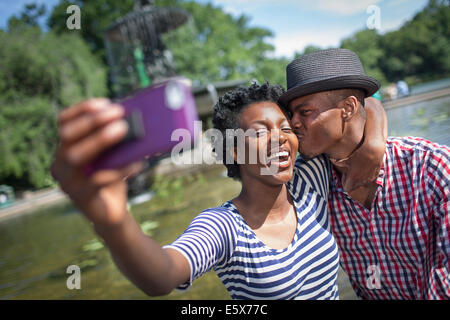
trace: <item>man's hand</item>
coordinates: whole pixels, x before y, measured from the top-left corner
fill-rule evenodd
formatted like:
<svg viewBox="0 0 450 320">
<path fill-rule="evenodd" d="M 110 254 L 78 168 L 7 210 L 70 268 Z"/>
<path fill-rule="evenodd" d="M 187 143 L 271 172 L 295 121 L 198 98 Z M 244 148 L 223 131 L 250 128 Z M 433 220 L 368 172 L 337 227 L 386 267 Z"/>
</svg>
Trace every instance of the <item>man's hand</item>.
<svg viewBox="0 0 450 320">
<path fill-rule="evenodd" d="M 142 171 L 142 163 L 136 163 L 118 170 L 100 170 L 89 176 L 85 176 L 84 167 L 104 151 L 119 142 L 125 136 L 128 129 L 126 122 L 122 120 L 124 113 L 123 107 L 113 104 L 106 99 L 91 99 L 72 106 L 61 112 L 59 116 L 59 135 L 60 141 L 51 170 L 52 175 L 59 183 L 61 188 L 90 221 L 97 225 L 108 226 L 113 226 L 121 224 L 128 213 L 126 209 L 127 195 L 126 179 Z"/>
<path fill-rule="evenodd" d="M 365 130 L 364 134 L 365 138 L 364 142 L 359 149 L 355 151 L 351 158 L 345 161 L 342 165 L 348 168 L 345 175 L 342 176 L 342 181 L 345 192 L 349 192 L 359 187 L 368 185 L 376 180 L 383 162 L 388 129 L 387 118 L 381 102 L 376 99 L 370 97 L 365 99 L 365 108 L 367 116 Z"/>
</svg>

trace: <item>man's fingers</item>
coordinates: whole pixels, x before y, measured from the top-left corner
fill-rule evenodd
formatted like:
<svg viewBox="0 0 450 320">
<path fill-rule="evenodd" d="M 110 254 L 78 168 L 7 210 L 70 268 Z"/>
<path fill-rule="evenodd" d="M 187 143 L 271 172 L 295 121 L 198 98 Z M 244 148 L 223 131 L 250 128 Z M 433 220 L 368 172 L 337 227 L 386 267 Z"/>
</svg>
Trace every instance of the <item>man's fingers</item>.
<svg viewBox="0 0 450 320">
<path fill-rule="evenodd" d="M 122 118 L 124 114 L 124 109 L 117 105 L 111 105 L 107 108 L 94 113 L 85 113 L 78 116 L 74 118 L 70 121 L 66 121 L 60 128 L 60 137 L 62 142 L 65 143 L 70 144 L 76 141 L 92 132 L 100 127 L 105 125 L 110 122 Z"/>
<path fill-rule="evenodd" d="M 124 180 L 136 175 L 141 172 L 144 166 L 142 162 L 137 162 L 118 170 L 101 170 L 95 173 L 90 177 L 90 181 L 95 185 L 99 187 L 119 181 Z"/>
<path fill-rule="evenodd" d="M 77 104 L 73 105 L 62 111 L 59 115 L 59 123 L 62 124 L 72 119 L 77 117 L 83 113 L 90 112 L 96 112 L 102 109 L 107 107 L 110 102 L 107 98 L 96 98 L 95 99 L 91 99 L 83 101 Z"/>
<path fill-rule="evenodd" d="M 123 120 L 117 120 L 107 125 L 88 137 L 82 139 L 68 148 L 66 152 L 66 159 L 70 165 L 77 166 L 85 165 L 94 159 L 104 151 L 121 141 L 125 136 L 128 129 L 127 123 Z"/>
</svg>

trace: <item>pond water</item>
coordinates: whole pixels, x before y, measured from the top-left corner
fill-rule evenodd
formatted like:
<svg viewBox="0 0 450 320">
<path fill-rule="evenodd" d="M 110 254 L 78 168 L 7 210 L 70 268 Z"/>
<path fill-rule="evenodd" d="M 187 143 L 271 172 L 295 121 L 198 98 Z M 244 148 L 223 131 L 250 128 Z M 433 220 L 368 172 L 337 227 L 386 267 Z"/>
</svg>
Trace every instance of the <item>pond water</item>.
<svg viewBox="0 0 450 320">
<path fill-rule="evenodd" d="M 0 299 L 150 299 L 145 294 L 131 284 L 120 272 L 112 261 L 109 253 L 98 239 L 89 223 L 70 205 L 61 205 L 52 208 L 6 221 L 0 224 Z M 161 244 L 167 244 L 175 240 L 176 236 L 182 233 L 192 219 L 205 208 L 217 206 L 239 193 L 239 183 L 223 176 L 223 167 L 202 174 L 197 174 L 171 180 L 155 191 L 152 200 L 131 207 L 131 212 L 144 230 Z M 176 291 L 163 299 L 230 299 L 228 294 L 215 273 L 210 273 L 194 283 L 186 294 Z M 68 290 L 66 283 L 69 276 L 66 272 L 68 265 L 78 265 L 81 269 L 81 289 Z M 188 184 L 190 188 L 181 188 Z"/>
<path fill-rule="evenodd" d="M 113 263 L 108 252 L 98 240 L 89 223 L 70 205 L 61 205 L 32 214 L 23 216 L 0 223 L 0 299 L 151 299 L 136 288 L 121 274 Z M 169 243 L 184 230 L 193 217 L 205 208 L 220 205 L 223 201 L 233 198 L 240 190 L 239 183 L 224 177 L 223 168 L 219 167 L 206 173 L 186 176 L 161 185 L 152 199 L 131 207 L 131 212 L 146 232 L 161 244 Z M 401 136 L 406 135 L 421 136 L 438 143 L 450 145 L 450 96 L 442 98 L 388 110 L 389 126 L 390 135 Z M 229 299 L 227 292 L 216 275 L 211 272 L 195 282 L 186 293 L 176 292 L 161 298 L 168 299 Z M 66 272 L 68 265 L 78 265 L 81 269 L 81 290 L 69 290 L 65 284 L 69 275 Z M 351 291 L 346 293 L 341 291 L 341 298 L 352 297 Z M 169 198 L 168 194 L 175 195 Z"/>
<path fill-rule="evenodd" d="M 390 136 L 418 136 L 440 144 L 450 145 L 450 95 L 442 98 L 416 103 L 411 105 L 407 105 L 387 110 L 389 133 Z"/>
</svg>

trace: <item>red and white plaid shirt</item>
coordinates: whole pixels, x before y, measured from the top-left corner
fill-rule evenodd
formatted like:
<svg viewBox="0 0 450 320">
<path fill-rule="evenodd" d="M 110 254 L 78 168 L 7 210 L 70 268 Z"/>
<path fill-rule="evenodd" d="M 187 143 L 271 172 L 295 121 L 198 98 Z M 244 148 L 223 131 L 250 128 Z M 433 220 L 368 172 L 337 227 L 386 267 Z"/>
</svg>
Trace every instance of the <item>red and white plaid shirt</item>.
<svg viewBox="0 0 450 320">
<path fill-rule="evenodd" d="M 358 202 L 351 199 L 343 189 L 339 178 L 334 170 L 330 188 L 329 203 L 332 229 L 340 250 L 341 265 L 347 273 L 357 295 L 364 299 L 450 299 L 450 147 L 436 144 L 420 138 L 388 138 L 382 169 L 377 181 L 378 186 L 371 210 L 367 209 Z"/>
</svg>

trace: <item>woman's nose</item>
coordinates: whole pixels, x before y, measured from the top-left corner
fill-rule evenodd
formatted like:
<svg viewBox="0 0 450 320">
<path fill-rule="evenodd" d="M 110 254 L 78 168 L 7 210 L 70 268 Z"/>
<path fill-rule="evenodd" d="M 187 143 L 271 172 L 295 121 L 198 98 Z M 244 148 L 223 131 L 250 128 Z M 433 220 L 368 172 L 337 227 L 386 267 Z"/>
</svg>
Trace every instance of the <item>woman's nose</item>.
<svg viewBox="0 0 450 320">
<path fill-rule="evenodd" d="M 273 133 L 275 133 L 271 136 L 271 140 L 278 140 L 278 142 L 280 145 L 284 144 L 287 140 L 288 138 L 285 132 L 282 131 L 284 130 L 278 129 L 273 129 Z"/>
</svg>

